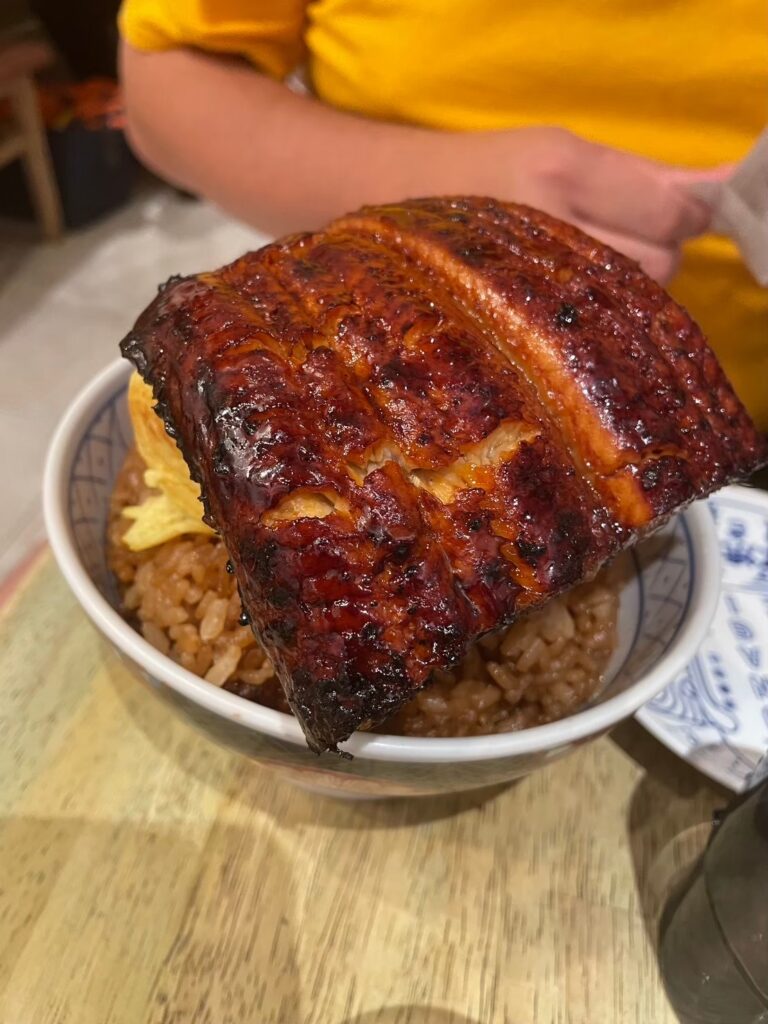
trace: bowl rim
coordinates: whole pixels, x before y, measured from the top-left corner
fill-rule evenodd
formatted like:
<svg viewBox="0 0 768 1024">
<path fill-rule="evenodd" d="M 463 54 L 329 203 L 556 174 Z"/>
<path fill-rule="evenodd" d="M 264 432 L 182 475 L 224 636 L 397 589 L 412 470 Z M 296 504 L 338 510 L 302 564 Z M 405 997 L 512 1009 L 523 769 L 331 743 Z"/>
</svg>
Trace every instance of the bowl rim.
<svg viewBox="0 0 768 1024">
<path fill-rule="evenodd" d="M 694 654 L 714 616 L 720 592 L 720 557 L 715 525 L 703 501 L 684 509 L 693 554 L 691 595 L 686 614 L 666 652 L 652 670 L 622 693 L 554 722 L 514 732 L 472 737 L 433 738 L 395 736 L 357 732 L 339 747 L 364 760 L 432 764 L 480 761 L 538 754 L 578 742 L 606 730 L 636 712 L 682 670 Z M 119 615 L 88 576 L 77 551 L 69 515 L 69 483 L 72 466 L 85 430 L 95 411 L 126 385 L 133 368 L 124 358 L 111 363 L 80 391 L 60 421 L 51 440 L 45 464 L 43 484 L 43 510 L 48 537 L 59 568 L 88 616 L 115 646 L 148 673 L 202 708 L 274 739 L 307 748 L 305 738 L 297 720 L 290 715 L 253 703 L 203 680 L 154 648 Z"/>
</svg>

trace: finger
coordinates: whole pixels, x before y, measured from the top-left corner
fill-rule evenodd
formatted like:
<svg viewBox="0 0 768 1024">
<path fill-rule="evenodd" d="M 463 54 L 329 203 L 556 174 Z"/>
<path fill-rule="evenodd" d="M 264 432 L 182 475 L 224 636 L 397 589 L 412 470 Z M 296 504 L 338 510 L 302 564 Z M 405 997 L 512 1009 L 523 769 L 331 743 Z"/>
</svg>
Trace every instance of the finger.
<svg viewBox="0 0 768 1024">
<path fill-rule="evenodd" d="M 646 273 L 660 284 L 665 285 L 675 276 L 680 260 L 680 251 L 678 247 L 658 245 L 636 237 L 607 230 L 600 225 L 577 222 L 577 226 L 590 235 L 624 255 L 636 261 Z"/>
<path fill-rule="evenodd" d="M 669 168 L 670 180 L 707 204 L 711 210 L 717 206 L 721 193 L 722 184 L 729 179 L 736 168 L 736 164 L 724 164 L 712 169 L 702 170 L 696 170 L 681 168 Z"/>
<path fill-rule="evenodd" d="M 729 178 L 737 167 L 736 163 L 725 163 L 709 169 L 695 169 L 675 167 L 668 167 L 667 173 L 672 181 L 685 187 L 692 184 L 709 183 L 720 184 Z"/>
<path fill-rule="evenodd" d="M 668 246 L 707 231 L 711 215 L 710 207 L 705 201 L 689 192 L 677 173 L 678 169 L 672 168 L 629 154 L 601 147 L 593 147 L 589 173 L 580 175 L 575 184 L 573 201 L 576 214 L 606 230 L 644 240 L 656 246 Z"/>
</svg>

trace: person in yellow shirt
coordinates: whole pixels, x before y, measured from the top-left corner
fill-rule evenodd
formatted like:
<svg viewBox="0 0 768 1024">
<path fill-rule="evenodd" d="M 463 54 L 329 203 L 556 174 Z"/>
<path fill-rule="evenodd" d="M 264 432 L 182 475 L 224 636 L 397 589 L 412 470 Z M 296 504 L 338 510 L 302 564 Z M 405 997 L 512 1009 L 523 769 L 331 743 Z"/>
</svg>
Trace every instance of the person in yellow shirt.
<svg viewBox="0 0 768 1024">
<path fill-rule="evenodd" d="M 256 226 L 274 233 L 316 227 L 357 205 L 421 195 L 468 193 L 526 202 L 570 221 L 636 259 L 686 305 L 708 334 L 735 386 L 761 426 L 768 429 L 768 293 L 752 281 L 730 242 L 707 233 L 710 210 L 689 188 L 696 182 L 721 179 L 747 151 L 768 117 L 768 29 L 762 0 L 690 0 L 635 2 L 548 0 L 526 4 L 505 0 L 125 0 L 121 11 L 122 67 L 130 140 L 144 161 L 172 182 L 211 199 Z M 301 67 L 309 90 L 300 93 L 285 81 Z"/>
</svg>

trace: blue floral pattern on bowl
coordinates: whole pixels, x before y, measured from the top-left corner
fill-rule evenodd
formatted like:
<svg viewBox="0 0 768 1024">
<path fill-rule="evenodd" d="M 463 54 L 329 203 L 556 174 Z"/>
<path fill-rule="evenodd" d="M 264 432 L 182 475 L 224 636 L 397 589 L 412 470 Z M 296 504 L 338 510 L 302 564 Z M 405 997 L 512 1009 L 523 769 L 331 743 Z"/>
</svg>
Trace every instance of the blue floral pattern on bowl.
<svg viewBox="0 0 768 1024">
<path fill-rule="evenodd" d="M 736 485 L 723 490 L 708 502 L 717 527 L 722 561 L 722 591 L 715 618 L 698 654 L 681 674 L 637 714 L 640 721 L 667 746 L 720 783 L 736 791 L 743 789 L 762 755 L 768 750 L 768 493 Z"/>
<path fill-rule="evenodd" d="M 133 434 L 123 389 L 109 397 L 95 414 L 74 454 L 70 478 L 69 497 L 70 521 L 83 564 L 94 582 L 110 600 L 115 608 L 118 604 L 118 597 L 114 579 L 107 565 L 105 539 L 111 495 L 115 480 L 131 444 Z"/>
</svg>

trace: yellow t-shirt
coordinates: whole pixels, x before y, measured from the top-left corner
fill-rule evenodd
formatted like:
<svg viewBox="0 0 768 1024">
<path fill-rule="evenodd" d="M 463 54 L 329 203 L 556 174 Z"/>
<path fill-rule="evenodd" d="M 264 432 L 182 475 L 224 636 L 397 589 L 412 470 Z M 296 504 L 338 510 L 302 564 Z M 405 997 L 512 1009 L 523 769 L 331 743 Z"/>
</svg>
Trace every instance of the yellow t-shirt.
<svg viewBox="0 0 768 1024">
<path fill-rule="evenodd" d="M 537 124 L 562 126 L 592 140 L 681 166 L 705 167 L 741 159 L 768 120 L 768 27 L 763 0 L 643 0 L 540 0 L 535 4 L 504 0 L 256 0 L 125 0 L 121 13 L 121 33 L 135 48 L 153 51 L 184 46 L 243 56 L 264 72 L 280 78 L 304 63 L 314 92 L 327 104 L 371 117 L 456 130 L 502 129 Z M 704 328 L 742 398 L 763 427 L 768 429 L 768 292 L 754 283 L 729 241 L 709 235 L 688 244 L 681 270 L 671 289 Z"/>
</svg>

